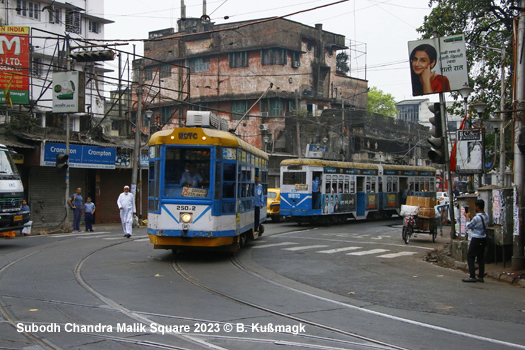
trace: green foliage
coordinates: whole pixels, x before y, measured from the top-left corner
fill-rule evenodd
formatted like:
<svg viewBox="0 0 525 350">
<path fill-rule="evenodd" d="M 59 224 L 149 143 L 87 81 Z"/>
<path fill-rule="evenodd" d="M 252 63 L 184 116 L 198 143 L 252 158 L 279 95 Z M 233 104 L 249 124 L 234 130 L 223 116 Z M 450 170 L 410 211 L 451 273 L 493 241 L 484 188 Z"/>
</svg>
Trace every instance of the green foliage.
<svg viewBox="0 0 525 350">
<path fill-rule="evenodd" d="M 372 87 L 368 92 L 368 105 L 367 109 L 368 115 L 372 115 L 374 113 L 380 114 L 384 116 L 394 118 L 396 114 L 397 110 L 395 104 L 396 103 L 394 98 L 391 94 L 385 93 L 381 90 L 376 87 Z"/>
<path fill-rule="evenodd" d="M 481 100 L 488 104 L 486 115 L 499 109 L 500 96 L 502 57 L 500 49 L 505 48 L 506 93 L 505 94 L 506 108 L 510 107 L 512 102 L 510 84 L 510 78 L 513 70 L 512 57 L 513 18 L 518 14 L 516 8 L 518 1 L 492 0 L 430 0 L 429 5 L 432 9 L 430 14 L 425 17 L 423 25 L 416 30 L 421 34 L 423 39 L 434 37 L 435 35 L 446 36 L 464 33 L 467 45 L 467 58 L 469 70 L 470 85 L 474 90 L 469 99 L 470 101 Z M 455 97 L 462 101 L 460 93 L 454 93 Z M 462 105 L 458 102 L 457 106 L 460 110 Z"/>
</svg>

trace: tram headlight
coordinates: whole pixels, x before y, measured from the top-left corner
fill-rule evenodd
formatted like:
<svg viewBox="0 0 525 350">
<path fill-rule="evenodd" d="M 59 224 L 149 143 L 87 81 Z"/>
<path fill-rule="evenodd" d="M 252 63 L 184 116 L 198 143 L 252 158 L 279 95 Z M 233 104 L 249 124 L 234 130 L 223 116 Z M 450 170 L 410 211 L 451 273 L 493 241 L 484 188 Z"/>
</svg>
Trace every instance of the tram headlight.
<svg viewBox="0 0 525 350">
<path fill-rule="evenodd" d="M 181 221 L 185 223 L 188 223 L 192 221 L 192 214 L 190 213 L 185 213 L 181 214 Z"/>
</svg>

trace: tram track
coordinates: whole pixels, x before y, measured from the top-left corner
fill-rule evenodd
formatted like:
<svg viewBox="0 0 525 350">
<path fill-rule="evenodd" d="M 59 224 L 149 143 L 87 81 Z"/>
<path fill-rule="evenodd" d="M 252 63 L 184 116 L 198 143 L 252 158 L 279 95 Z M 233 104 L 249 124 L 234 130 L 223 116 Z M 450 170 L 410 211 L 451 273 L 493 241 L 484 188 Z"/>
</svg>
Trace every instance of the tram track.
<svg viewBox="0 0 525 350">
<path fill-rule="evenodd" d="M 172 261 L 172 267 L 176 273 L 188 282 L 202 289 L 226 299 L 251 308 L 258 310 L 289 320 L 297 322 L 340 335 L 346 336 L 361 341 L 367 342 L 369 344 L 349 342 L 332 338 L 323 338 L 324 341 L 337 342 L 343 342 L 350 346 L 359 346 L 363 348 L 384 349 L 408 350 L 408 349 L 350 332 L 313 321 L 286 313 L 248 301 L 220 291 L 216 288 L 210 287 L 199 281 L 186 272 L 175 258 Z M 296 293 L 300 292 L 299 291 L 263 277 L 243 266 L 235 256 L 230 259 L 233 266 L 240 270 L 256 277 L 264 281 L 275 285 Z"/>
</svg>

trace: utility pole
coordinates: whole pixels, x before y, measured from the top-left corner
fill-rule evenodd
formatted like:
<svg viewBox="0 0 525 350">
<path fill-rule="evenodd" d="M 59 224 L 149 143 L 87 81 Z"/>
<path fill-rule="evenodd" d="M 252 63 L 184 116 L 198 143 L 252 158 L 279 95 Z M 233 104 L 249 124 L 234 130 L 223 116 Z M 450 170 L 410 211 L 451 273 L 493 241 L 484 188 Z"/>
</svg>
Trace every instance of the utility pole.
<svg viewBox="0 0 525 350">
<path fill-rule="evenodd" d="M 137 175 L 139 167 L 141 154 L 140 147 L 141 134 L 142 112 L 142 95 L 143 89 L 142 84 L 143 62 L 142 60 L 138 63 L 137 72 L 138 77 L 137 96 L 137 111 L 135 123 L 135 135 L 134 154 L 133 169 L 132 178 L 131 189 L 135 196 L 135 201 L 140 197 L 140 192 L 139 187 L 137 184 Z"/>
<path fill-rule="evenodd" d="M 516 112 L 514 119 L 515 120 L 514 127 L 515 142 L 514 147 L 514 183 L 517 188 L 517 193 L 515 213 L 519 214 L 517 219 L 515 216 L 514 224 L 515 226 L 514 231 L 512 265 L 513 270 L 521 270 L 525 269 L 524 243 L 525 239 L 525 234 L 523 228 L 523 224 L 524 212 L 523 214 L 524 200 L 523 186 L 524 178 L 524 156 L 518 146 L 518 137 L 523 125 L 523 119 L 525 115 L 521 110 L 525 104 L 525 59 L 523 50 L 525 49 L 524 41 L 525 37 L 525 0 L 520 0 L 520 11 L 518 19 L 518 27 L 517 38 L 515 38 L 516 48 L 516 55 L 515 62 L 517 63 L 516 70 L 515 102 L 513 107 L 521 111 Z"/>
<path fill-rule="evenodd" d="M 65 181 L 65 209 L 66 213 L 65 214 L 64 227 L 68 229 L 70 228 L 68 217 L 69 215 L 69 205 L 68 207 L 69 189 L 70 181 L 69 177 L 70 173 L 70 169 L 69 165 L 71 164 L 71 160 L 69 159 L 68 164 L 66 168 Z M 70 113 L 66 113 L 66 154 L 69 158 L 70 154 Z M 67 56 L 66 59 L 66 69 L 68 72 L 71 71 L 71 58 L 69 54 L 70 50 L 69 35 L 66 35 L 65 42 Z"/>
</svg>

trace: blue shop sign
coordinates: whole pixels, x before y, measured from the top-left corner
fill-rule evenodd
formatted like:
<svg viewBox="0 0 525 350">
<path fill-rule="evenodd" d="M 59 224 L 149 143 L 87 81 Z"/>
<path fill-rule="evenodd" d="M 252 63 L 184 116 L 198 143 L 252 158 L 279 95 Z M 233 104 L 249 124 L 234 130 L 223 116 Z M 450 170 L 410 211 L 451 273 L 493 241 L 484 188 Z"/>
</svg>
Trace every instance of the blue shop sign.
<svg viewBox="0 0 525 350">
<path fill-rule="evenodd" d="M 115 169 L 116 152 L 116 148 L 107 148 L 95 146 L 70 144 L 69 155 L 69 166 L 73 168 L 109 169 Z M 66 154 L 66 144 L 46 142 L 44 149 L 42 166 L 56 166 L 56 154 Z"/>
</svg>

